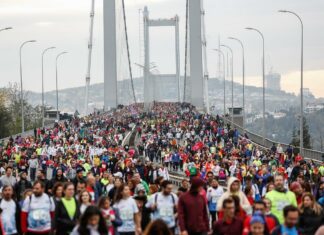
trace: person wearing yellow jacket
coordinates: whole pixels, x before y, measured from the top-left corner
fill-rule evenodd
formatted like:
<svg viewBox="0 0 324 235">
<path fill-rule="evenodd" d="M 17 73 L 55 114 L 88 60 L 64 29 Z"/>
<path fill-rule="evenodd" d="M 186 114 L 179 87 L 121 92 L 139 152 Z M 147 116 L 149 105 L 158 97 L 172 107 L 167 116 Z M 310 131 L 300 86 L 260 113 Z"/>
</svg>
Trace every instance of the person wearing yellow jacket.
<svg viewBox="0 0 324 235">
<path fill-rule="evenodd" d="M 296 197 L 294 193 L 284 188 L 284 179 L 283 175 L 276 175 L 274 179 L 275 181 L 275 188 L 271 191 L 267 193 L 265 197 L 271 201 L 271 213 L 275 215 L 277 218 L 280 224 L 283 224 L 284 222 L 283 210 L 285 206 L 292 205 L 297 207 L 297 202 Z"/>
</svg>

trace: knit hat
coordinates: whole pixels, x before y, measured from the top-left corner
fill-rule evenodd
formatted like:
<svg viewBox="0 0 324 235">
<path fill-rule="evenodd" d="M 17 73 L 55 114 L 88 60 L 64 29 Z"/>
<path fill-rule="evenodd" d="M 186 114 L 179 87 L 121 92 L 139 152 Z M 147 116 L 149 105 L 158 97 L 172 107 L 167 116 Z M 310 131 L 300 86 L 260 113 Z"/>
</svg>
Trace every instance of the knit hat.
<svg viewBox="0 0 324 235">
<path fill-rule="evenodd" d="M 201 178 L 197 177 L 193 177 L 195 178 L 192 178 L 191 182 L 191 186 L 190 191 L 194 192 L 197 191 L 198 188 L 204 186 L 204 182 Z"/>
<path fill-rule="evenodd" d="M 251 225 L 255 223 L 258 223 L 265 224 L 265 220 L 263 216 L 262 217 L 262 213 L 258 212 L 256 212 L 256 214 L 255 212 L 251 218 L 250 222 L 250 226 Z"/>
<path fill-rule="evenodd" d="M 296 189 L 301 187 L 301 184 L 298 182 L 293 182 L 290 186 L 290 190 L 293 191 Z"/>
</svg>

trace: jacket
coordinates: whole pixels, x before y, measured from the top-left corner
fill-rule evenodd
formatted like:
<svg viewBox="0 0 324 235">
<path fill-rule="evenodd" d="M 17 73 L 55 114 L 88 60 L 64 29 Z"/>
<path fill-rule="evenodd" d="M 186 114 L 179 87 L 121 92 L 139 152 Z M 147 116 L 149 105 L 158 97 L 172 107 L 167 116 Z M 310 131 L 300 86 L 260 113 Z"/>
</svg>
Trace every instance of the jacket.
<svg viewBox="0 0 324 235">
<path fill-rule="evenodd" d="M 80 207 L 76 199 L 74 198 L 76 205 L 76 211 L 74 216 L 73 219 L 71 219 L 62 201 L 60 201 L 56 204 L 55 213 L 54 228 L 56 228 L 56 234 L 59 235 L 69 235 L 73 230 L 81 214 L 80 211 Z"/>
<path fill-rule="evenodd" d="M 232 195 L 237 195 L 240 199 L 240 203 L 243 210 L 248 214 L 250 213 L 252 209 L 250 203 L 247 198 L 245 194 L 240 190 L 236 193 L 231 193 L 230 189 L 232 184 L 236 181 L 237 181 L 241 182 L 235 177 L 231 177 L 228 181 L 228 186 L 227 191 L 223 194 L 222 195 L 217 202 L 217 211 L 221 211 L 222 210 L 223 202 L 225 199 Z"/>
<path fill-rule="evenodd" d="M 26 189 L 31 189 L 32 187 L 32 186 L 31 182 L 25 179 L 21 179 L 21 180 L 17 182 L 14 188 L 15 193 L 17 198 L 17 201 L 20 201 L 22 199 L 22 195 Z"/>
<path fill-rule="evenodd" d="M 243 230 L 243 223 L 241 219 L 234 217 L 230 224 L 229 223 L 223 220 L 221 220 L 214 222 L 213 229 L 213 235 L 219 235 L 236 234 L 240 235 Z"/>
<path fill-rule="evenodd" d="M 271 233 L 271 235 L 286 235 L 286 233 L 282 233 L 282 225 L 280 225 L 276 227 Z M 297 230 L 297 234 L 300 235 L 302 234 Z"/>
<path fill-rule="evenodd" d="M 312 209 L 308 208 L 305 208 L 303 213 L 301 213 L 299 218 L 298 227 L 300 231 L 303 235 L 311 235 L 315 234 L 316 230 L 322 225 L 324 225 L 324 215 L 323 210 L 318 216 Z"/>
<path fill-rule="evenodd" d="M 190 233 L 201 232 L 209 232 L 209 220 L 207 211 L 207 207 L 205 199 L 202 195 L 193 193 L 192 192 L 188 192 L 184 194 L 179 198 L 178 207 L 178 217 L 180 229 L 182 231 L 187 231 L 190 235 Z"/>
</svg>

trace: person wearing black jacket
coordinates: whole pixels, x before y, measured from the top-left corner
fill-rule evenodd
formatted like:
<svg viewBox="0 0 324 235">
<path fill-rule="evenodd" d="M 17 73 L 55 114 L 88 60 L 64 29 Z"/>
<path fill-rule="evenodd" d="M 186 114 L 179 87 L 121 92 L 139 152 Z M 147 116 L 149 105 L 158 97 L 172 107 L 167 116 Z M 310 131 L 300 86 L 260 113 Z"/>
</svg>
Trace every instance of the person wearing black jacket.
<svg viewBox="0 0 324 235">
<path fill-rule="evenodd" d="M 76 176 L 72 181 L 75 187 L 75 189 L 78 183 L 79 182 L 86 183 L 86 181 L 83 175 L 83 174 L 85 170 L 83 167 L 77 167 L 76 172 Z"/>
<path fill-rule="evenodd" d="M 51 179 L 49 182 L 48 186 L 48 190 L 51 194 L 52 193 L 52 189 L 55 184 L 55 183 L 59 182 L 63 183 L 67 182 L 67 179 L 64 177 L 63 172 L 61 168 L 58 168 L 56 174 L 55 178 Z"/>
<path fill-rule="evenodd" d="M 55 213 L 55 221 L 56 235 L 69 235 L 72 231 L 80 216 L 80 208 L 77 201 L 74 197 L 74 192 L 75 192 L 73 183 L 67 182 L 69 183 L 65 183 L 64 188 L 64 198 L 63 198 L 57 203 Z"/>
<path fill-rule="evenodd" d="M 324 212 L 322 208 L 316 201 L 313 195 L 312 194 L 307 192 L 303 195 L 302 199 L 302 203 L 299 209 L 300 210 L 300 214 L 299 218 L 298 227 L 302 235 L 313 235 L 321 225 L 324 225 Z"/>
<path fill-rule="evenodd" d="M 22 234 L 21 231 L 20 217 L 21 209 L 18 202 L 13 199 L 13 187 L 9 185 L 5 185 L 2 190 L 2 193 L 3 197 L 0 201 L 0 207 L 2 223 L 4 233 L 9 235 Z"/>
<path fill-rule="evenodd" d="M 14 187 L 14 191 L 16 196 L 17 201 L 20 201 L 23 197 L 23 193 L 24 193 L 26 189 L 31 189 L 32 187 L 32 186 L 31 182 L 27 180 L 27 176 L 26 172 L 21 172 L 20 175 L 20 179 L 16 184 Z"/>
</svg>

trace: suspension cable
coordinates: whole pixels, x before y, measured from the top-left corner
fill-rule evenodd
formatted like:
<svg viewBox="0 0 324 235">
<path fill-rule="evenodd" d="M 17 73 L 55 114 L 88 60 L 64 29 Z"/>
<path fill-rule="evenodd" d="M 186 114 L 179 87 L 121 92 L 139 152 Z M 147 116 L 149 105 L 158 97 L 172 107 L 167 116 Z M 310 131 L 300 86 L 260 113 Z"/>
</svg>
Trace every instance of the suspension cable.
<svg viewBox="0 0 324 235">
<path fill-rule="evenodd" d="M 189 0 L 186 0 L 186 18 L 185 35 L 185 55 L 184 72 L 184 87 L 183 98 L 183 102 L 187 101 L 186 100 L 186 95 L 187 77 L 187 65 L 188 59 L 187 61 L 188 53 L 188 25 L 189 7 Z"/>
<path fill-rule="evenodd" d="M 124 22 L 124 26 L 126 41 L 127 52 L 128 60 L 129 70 L 131 82 L 132 89 L 133 95 L 133 97 L 135 104 L 137 103 L 135 94 L 133 78 L 131 63 L 130 53 L 129 48 L 128 34 L 127 27 L 126 18 L 125 5 L 124 0 L 122 0 L 123 16 Z"/>
</svg>

